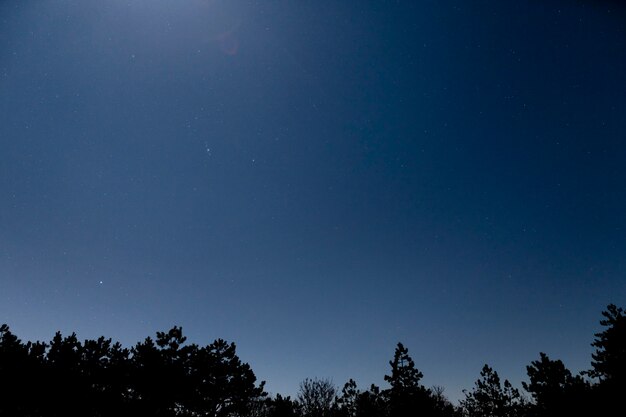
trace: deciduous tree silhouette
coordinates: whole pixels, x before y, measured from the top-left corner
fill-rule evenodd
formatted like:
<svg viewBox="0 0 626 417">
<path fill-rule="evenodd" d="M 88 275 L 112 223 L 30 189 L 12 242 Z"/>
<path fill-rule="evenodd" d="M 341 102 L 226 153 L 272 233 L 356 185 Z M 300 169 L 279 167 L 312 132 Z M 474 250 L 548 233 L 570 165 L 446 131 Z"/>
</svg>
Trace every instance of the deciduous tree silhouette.
<svg viewBox="0 0 626 417">
<path fill-rule="evenodd" d="M 441 386 L 435 386 L 430 389 L 431 396 L 433 403 L 433 416 L 442 417 L 460 417 L 460 412 L 448 399 L 444 394 L 445 388 Z"/>
<path fill-rule="evenodd" d="M 330 417 L 336 414 L 337 409 L 336 398 L 337 390 L 334 384 L 329 379 L 310 379 L 308 378 L 301 382 L 297 399 L 302 411 L 303 417 Z"/>
</svg>

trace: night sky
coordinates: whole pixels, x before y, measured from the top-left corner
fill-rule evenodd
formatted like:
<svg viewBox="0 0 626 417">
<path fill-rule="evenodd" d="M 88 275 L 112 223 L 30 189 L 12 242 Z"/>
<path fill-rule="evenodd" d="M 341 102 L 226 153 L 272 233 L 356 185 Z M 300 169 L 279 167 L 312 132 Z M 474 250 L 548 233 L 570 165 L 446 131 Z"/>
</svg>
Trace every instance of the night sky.
<svg viewBox="0 0 626 417">
<path fill-rule="evenodd" d="M 397 341 L 403 341 L 424 376 L 424 385 L 442 385 L 454 400 L 477 379 L 485 362 L 516 383 L 525 378 L 525 366 L 544 351 L 575 371 L 589 368 L 592 335 L 599 330 L 600 313 L 608 303 L 626 305 L 626 8 L 612 1 L 503 1 L 89 0 L 0 1 L 0 319 L 24 340 L 49 340 L 57 329 L 84 339 L 104 335 L 128 345 L 180 324 L 191 342 L 206 344 L 219 337 L 232 341 L 270 392 L 293 395 L 305 377 L 329 377 L 338 385 L 353 377 L 361 388 L 383 383 Z"/>
</svg>

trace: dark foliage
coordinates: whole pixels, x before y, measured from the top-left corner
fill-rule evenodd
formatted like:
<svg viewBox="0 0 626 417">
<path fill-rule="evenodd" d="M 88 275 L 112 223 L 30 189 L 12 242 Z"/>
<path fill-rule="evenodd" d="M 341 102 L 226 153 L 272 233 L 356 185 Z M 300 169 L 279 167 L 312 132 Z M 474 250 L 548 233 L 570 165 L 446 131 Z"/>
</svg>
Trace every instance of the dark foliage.
<svg viewBox="0 0 626 417">
<path fill-rule="evenodd" d="M 430 393 L 420 382 L 423 375 L 415 366 L 413 359 L 408 355 L 408 349 L 404 347 L 402 343 L 398 343 L 395 351 L 393 360 L 389 362 L 391 369 L 391 374 L 384 377 L 385 381 L 389 383 L 390 388 L 384 392 L 389 402 L 389 417 L 407 417 L 415 413 L 422 414 L 427 413 L 431 407 L 430 400 Z"/>
<path fill-rule="evenodd" d="M 586 374 L 599 380 L 597 385 L 593 387 L 593 402 L 600 405 L 598 412 L 605 416 L 622 416 L 626 414 L 626 408 L 623 403 L 623 398 L 626 393 L 626 316 L 625 311 L 611 303 L 602 314 L 604 319 L 599 322 L 605 329 L 601 332 L 596 334 L 592 345 L 596 350 L 592 357 L 592 369 Z"/>
<path fill-rule="evenodd" d="M 398 342 L 392 362 L 390 360 L 391 375 L 386 375 L 385 379 L 391 387 L 383 392 L 387 403 L 386 408 L 389 417 L 407 417 L 411 416 L 438 417 L 455 416 L 455 410 L 443 395 L 443 389 L 439 388 L 434 390 L 427 388 L 420 382 L 424 374 L 417 369 L 413 360 L 408 353 L 408 349 Z"/>
<path fill-rule="evenodd" d="M 340 411 L 339 415 L 342 417 L 356 417 L 359 406 L 358 402 L 359 402 L 360 391 L 358 390 L 356 382 L 351 378 L 344 386 L 342 389 L 341 396 L 337 400 L 338 407 Z"/>
<path fill-rule="evenodd" d="M 372 384 L 369 390 L 361 393 L 357 397 L 356 417 L 375 417 L 387 415 L 388 409 L 387 401 L 381 392 L 380 388 L 373 384 Z"/>
<path fill-rule="evenodd" d="M 292 400 L 289 396 L 284 397 L 278 394 L 273 398 L 269 398 L 264 401 L 261 411 L 258 415 L 264 417 L 300 417 L 302 414 L 300 406 L 297 401 Z"/>
<path fill-rule="evenodd" d="M 249 366 L 237 358 L 235 345 L 219 339 L 204 347 L 187 343 L 181 328 L 175 327 L 167 332 L 157 332 L 155 339 L 147 338 L 130 349 L 103 337 L 81 343 L 74 334 L 67 336 L 57 333 L 49 343 L 23 342 L 5 325 L 0 326 L 0 417 L 42 417 L 71 416 L 92 417 L 127 416 L 293 417 L 528 417 L 624 416 L 622 398 L 626 391 L 626 317 L 624 310 L 611 304 L 602 314 L 603 331 L 596 334 L 592 345 L 596 350 L 592 356 L 591 369 L 574 376 L 560 360 L 552 360 L 544 353 L 527 367 L 528 381 L 521 384 L 531 397 L 527 400 L 508 380 L 502 381 L 495 370 L 485 364 L 474 387 L 456 407 L 447 400 L 441 387 L 426 388 L 421 382 L 423 375 L 416 367 L 405 346 L 399 343 L 390 362 L 391 372 L 384 377 L 390 388 L 382 390 L 373 384 L 367 391 L 360 391 L 355 381 L 350 379 L 340 392 L 328 379 L 304 379 L 296 400 L 279 395 L 268 397 Z"/>
<path fill-rule="evenodd" d="M 502 383 L 497 372 L 487 365 L 485 365 L 480 373 L 481 378 L 476 381 L 473 391 L 465 392 L 466 397 L 460 404 L 463 415 L 469 417 L 512 417 L 523 416 L 525 405 L 522 397 L 518 390 L 512 387 L 511 383 L 507 379 Z"/>
<path fill-rule="evenodd" d="M 337 390 L 333 383 L 326 379 L 310 379 L 306 378 L 300 385 L 300 389 L 298 395 L 298 402 L 301 408 L 303 417 L 331 417 L 337 415 L 337 405 L 336 398 Z"/>
<path fill-rule="evenodd" d="M 23 343 L 12 334 L 7 326 L 3 325 L 0 330 L 0 416 L 85 416 L 194 416 L 231 417 L 248 415 L 253 403 L 264 397 L 263 384 L 256 385 L 256 379 L 251 369 L 236 356 L 234 344 L 219 340 L 205 347 L 195 345 L 185 346 L 181 328 L 175 327 L 168 332 L 157 332 L 156 343 L 149 337 L 128 351 L 105 337 L 80 343 L 75 334 L 65 337 L 57 333 L 49 345 L 38 343 Z"/>
<path fill-rule="evenodd" d="M 532 409 L 532 415 L 538 417 L 583 415 L 583 411 L 592 411 L 585 409 L 590 399 L 590 384 L 579 375 L 574 377 L 561 360 L 552 360 L 544 353 L 540 353 L 540 359 L 531 363 L 527 368 L 527 372 L 530 382 L 521 382 L 525 390 L 530 393 L 534 401 Z"/>
<path fill-rule="evenodd" d="M 624 387 L 626 383 L 626 316 L 624 310 L 610 303 L 606 311 L 602 312 L 604 319 L 599 323 L 607 329 L 596 334 L 596 338 L 592 344 L 597 350 L 592 356 L 592 369 L 589 373 L 592 377 L 596 377 L 600 379 L 601 383 Z"/>
</svg>

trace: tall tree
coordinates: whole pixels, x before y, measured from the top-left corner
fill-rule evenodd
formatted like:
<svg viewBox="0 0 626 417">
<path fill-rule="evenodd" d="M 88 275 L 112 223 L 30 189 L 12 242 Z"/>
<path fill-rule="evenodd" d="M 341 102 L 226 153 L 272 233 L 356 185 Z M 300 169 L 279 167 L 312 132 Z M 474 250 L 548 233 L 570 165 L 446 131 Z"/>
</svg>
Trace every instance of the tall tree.
<svg viewBox="0 0 626 417">
<path fill-rule="evenodd" d="M 588 372 L 589 376 L 596 378 L 600 381 L 594 388 L 594 402 L 596 406 L 595 413 L 604 416 L 623 416 L 623 396 L 626 391 L 626 315 L 623 309 L 611 303 L 602 314 L 604 318 L 599 323 L 606 328 L 601 332 L 597 333 L 592 345 L 596 350 L 592 355 L 592 370 Z"/>
<path fill-rule="evenodd" d="M 626 316 L 624 310 L 611 303 L 601 315 L 605 318 L 599 323 L 606 328 L 601 332 L 594 335 L 597 337 L 591 345 L 597 349 L 592 356 L 592 370 L 589 374 L 593 377 L 599 378 L 602 383 L 606 383 L 618 385 L 624 387 L 626 383 Z"/>
<path fill-rule="evenodd" d="M 432 403 L 429 390 L 424 387 L 420 382 L 423 375 L 415 366 L 415 363 L 402 343 L 398 343 L 394 353 L 394 358 L 389 363 L 391 367 L 391 374 L 384 377 L 385 381 L 389 382 L 390 388 L 384 392 L 388 399 L 389 413 L 390 417 L 404 417 L 417 414 L 431 413 L 432 409 Z"/>
<path fill-rule="evenodd" d="M 391 375 L 385 375 L 384 380 L 388 382 L 391 387 L 390 393 L 394 395 L 402 395 L 406 393 L 412 393 L 422 388 L 420 381 L 423 376 L 422 372 L 417 369 L 413 360 L 408 353 L 408 349 L 404 347 L 403 343 L 398 343 L 394 353 L 394 358 L 389 363 L 391 367 Z"/>
</svg>

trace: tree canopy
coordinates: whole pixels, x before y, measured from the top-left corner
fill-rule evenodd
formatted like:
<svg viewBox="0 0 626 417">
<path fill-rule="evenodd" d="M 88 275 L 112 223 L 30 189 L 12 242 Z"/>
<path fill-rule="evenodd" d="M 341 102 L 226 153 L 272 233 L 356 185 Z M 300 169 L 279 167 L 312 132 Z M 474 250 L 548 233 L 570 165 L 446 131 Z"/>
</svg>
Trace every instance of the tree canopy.
<svg viewBox="0 0 626 417">
<path fill-rule="evenodd" d="M 595 348 L 590 369 L 575 376 L 561 360 L 551 358 L 543 352 L 526 367 L 528 380 L 521 383 L 527 397 L 486 363 L 474 386 L 456 406 L 446 399 L 443 387 L 425 387 L 422 383 L 423 376 L 403 343 L 398 343 L 391 361 L 389 374 L 384 376 L 387 388 L 382 389 L 374 385 L 363 391 L 352 378 L 340 390 L 328 379 L 304 378 L 296 399 L 277 394 L 271 397 L 264 392 L 264 382 L 258 383 L 251 367 L 237 356 L 235 344 L 219 338 L 207 345 L 188 344 L 181 327 L 159 332 L 128 349 L 106 337 L 81 342 L 74 332 L 66 337 L 58 331 L 50 342 L 22 342 L 6 324 L 0 326 L 0 417 L 41 417 L 72 416 L 91 417 L 126 416 L 295 417 L 543 417 L 603 415 L 623 416 L 622 394 L 626 393 L 626 316 L 623 309 L 611 304 L 602 313 L 601 330 L 591 344 Z"/>
</svg>

